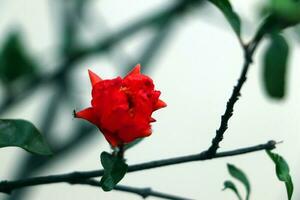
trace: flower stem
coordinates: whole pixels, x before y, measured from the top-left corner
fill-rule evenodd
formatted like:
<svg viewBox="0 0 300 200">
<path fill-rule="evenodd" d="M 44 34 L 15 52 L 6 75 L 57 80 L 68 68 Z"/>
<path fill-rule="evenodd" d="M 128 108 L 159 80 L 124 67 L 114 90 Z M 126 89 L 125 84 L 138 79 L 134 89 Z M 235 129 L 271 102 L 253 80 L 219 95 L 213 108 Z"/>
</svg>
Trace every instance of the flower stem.
<svg viewBox="0 0 300 200">
<path fill-rule="evenodd" d="M 124 144 L 122 144 L 118 146 L 118 150 L 117 155 L 119 158 L 124 159 L 124 155 L 125 151 Z"/>
</svg>

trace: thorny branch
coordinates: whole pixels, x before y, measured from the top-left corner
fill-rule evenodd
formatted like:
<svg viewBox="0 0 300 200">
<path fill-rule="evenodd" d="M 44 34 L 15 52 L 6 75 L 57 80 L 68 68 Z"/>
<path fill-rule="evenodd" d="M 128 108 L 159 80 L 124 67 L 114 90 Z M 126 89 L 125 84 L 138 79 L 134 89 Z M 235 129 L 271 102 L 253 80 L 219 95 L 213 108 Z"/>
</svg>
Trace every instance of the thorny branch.
<svg viewBox="0 0 300 200">
<path fill-rule="evenodd" d="M 241 148 L 234 150 L 217 153 L 213 156 L 209 155 L 207 151 L 201 153 L 185 156 L 178 157 L 159 160 L 152 161 L 139 164 L 132 165 L 128 167 L 128 173 L 133 172 L 156 168 L 166 166 L 196 161 L 202 161 L 212 159 L 239 155 L 264 150 L 270 150 L 275 148 L 277 143 L 274 141 L 269 141 L 269 142 L 262 144 L 244 148 Z M 0 192 L 9 194 L 14 190 L 19 189 L 24 187 L 40 185 L 65 182 L 70 183 L 75 183 L 81 180 L 97 177 L 103 176 L 105 170 L 97 170 L 93 171 L 75 172 L 65 174 L 42 176 L 29 178 L 13 181 L 4 181 L 0 182 Z"/>
<path fill-rule="evenodd" d="M 223 140 L 224 133 L 225 133 L 228 127 L 228 124 L 229 120 L 233 114 L 235 104 L 241 95 L 241 91 L 242 87 L 246 81 L 247 79 L 247 75 L 249 68 L 253 61 L 252 58 L 255 51 L 257 47 L 263 36 L 262 35 L 259 39 L 256 35 L 253 40 L 247 45 L 242 45 L 244 53 L 244 64 L 239 78 L 237 82 L 236 86 L 234 86 L 232 93 L 226 105 L 226 108 L 224 113 L 221 117 L 221 122 L 219 127 L 216 131 L 216 134 L 212 141 L 211 145 L 208 149 L 207 151 L 209 156 L 214 156 L 216 153 L 219 147 L 220 142 Z"/>
</svg>

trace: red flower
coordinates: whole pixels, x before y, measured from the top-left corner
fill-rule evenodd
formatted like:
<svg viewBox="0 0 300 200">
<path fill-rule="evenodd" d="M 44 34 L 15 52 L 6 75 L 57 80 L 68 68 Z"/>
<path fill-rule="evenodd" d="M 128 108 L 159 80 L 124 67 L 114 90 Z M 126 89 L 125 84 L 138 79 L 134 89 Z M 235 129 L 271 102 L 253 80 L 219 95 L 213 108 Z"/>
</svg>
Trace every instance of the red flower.
<svg viewBox="0 0 300 200">
<path fill-rule="evenodd" d="M 92 99 L 91 104 L 92 106 L 81 111 L 75 113 L 75 117 L 85 119 L 97 126 L 104 135 L 107 140 L 113 147 L 132 142 L 133 141 L 138 138 L 149 136 L 152 132 L 150 123 L 156 121 L 151 116 L 155 110 L 165 107 L 166 105 L 163 101 L 159 99 L 160 91 L 154 90 L 154 85 L 152 79 L 149 77 L 140 73 L 140 65 L 138 65 L 123 78 L 119 77 L 112 79 L 103 80 L 94 73 L 89 70 L 89 74 L 92 85 Z"/>
</svg>

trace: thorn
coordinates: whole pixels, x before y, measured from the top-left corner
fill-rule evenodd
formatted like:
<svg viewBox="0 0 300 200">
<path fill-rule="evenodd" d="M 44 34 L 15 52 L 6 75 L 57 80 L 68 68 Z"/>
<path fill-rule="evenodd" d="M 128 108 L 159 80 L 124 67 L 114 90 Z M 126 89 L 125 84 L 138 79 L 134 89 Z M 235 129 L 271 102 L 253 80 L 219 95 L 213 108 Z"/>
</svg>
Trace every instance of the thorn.
<svg viewBox="0 0 300 200">
<path fill-rule="evenodd" d="M 73 113 L 73 117 L 76 118 L 77 117 L 76 114 L 76 110 L 74 108 Z"/>
<path fill-rule="evenodd" d="M 285 142 L 282 140 L 277 142 L 276 141 L 272 141 L 276 143 L 274 144 L 281 144 Z"/>
</svg>

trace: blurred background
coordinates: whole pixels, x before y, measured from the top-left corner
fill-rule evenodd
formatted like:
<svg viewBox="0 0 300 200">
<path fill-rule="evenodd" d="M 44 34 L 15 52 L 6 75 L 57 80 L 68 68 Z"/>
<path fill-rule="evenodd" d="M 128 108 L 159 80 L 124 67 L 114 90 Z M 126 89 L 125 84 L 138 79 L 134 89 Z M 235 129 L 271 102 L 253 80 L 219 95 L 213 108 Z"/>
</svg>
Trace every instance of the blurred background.
<svg viewBox="0 0 300 200">
<path fill-rule="evenodd" d="M 74 119 L 72 115 L 73 109 L 79 110 L 90 105 L 90 97 L 91 87 L 86 69 L 90 69 L 104 78 L 112 78 L 119 75 L 124 75 L 139 62 L 142 66 L 142 71 L 153 78 L 157 89 L 162 92 L 161 98 L 168 104 L 167 108 L 158 111 L 153 116 L 158 120 L 153 125 L 153 135 L 125 153 L 129 164 L 196 153 L 206 149 L 214 136 L 232 89 L 239 75 L 243 61 L 243 53 L 236 37 L 221 12 L 207 2 L 199 0 L 154 0 L 150 1 L 130 0 L 123 1 L 111 0 L 19 0 L 0 0 L 0 118 L 29 119 L 40 129 L 55 153 L 52 158 L 35 156 L 16 148 L 5 148 L 0 150 L 0 180 L 17 179 L 32 176 L 100 169 L 99 155 L 104 150 L 109 151 L 110 147 L 96 128 L 82 120 Z M 295 188 L 294 199 L 300 199 L 299 183 L 300 151 L 300 105 L 299 53 L 300 29 L 296 27 L 285 30 L 291 49 L 288 73 L 287 94 L 285 98 L 279 101 L 268 98 L 262 86 L 261 59 L 267 40 L 262 43 L 255 55 L 255 61 L 249 72 L 248 79 L 242 91 L 242 98 L 236 103 L 234 115 L 229 123 L 229 128 L 221 145 L 221 150 L 227 150 L 264 143 L 271 139 L 284 142 L 278 146 L 276 151 L 285 157 L 290 166 Z M 131 186 L 150 187 L 155 190 L 194 199 L 221 199 L 230 200 L 236 197 L 229 191 L 222 191 L 224 181 L 230 178 L 226 168 L 227 163 L 235 164 L 248 175 L 252 188 L 252 199 L 275 200 L 286 199 L 286 192 L 283 184 L 277 180 L 274 169 L 274 165 L 264 151 L 236 157 L 189 163 L 127 174 L 120 184 Z M 52 184 L 15 191 L 11 196 L 0 194 L 0 199 L 14 200 L 63 199 L 142 199 L 137 195 L 115 191 L 107 193 L 98 188 L 64 184 Z M 265 2 L 257 0 L 247 1 L 231 0 L 232 4 L 241 17 L 243 25 L 243 37 L 248 41 L 254 34 L 262 18 L 261 13 Z M 236 183 L 244 195 L 243 187 Z"/>
</svg>

